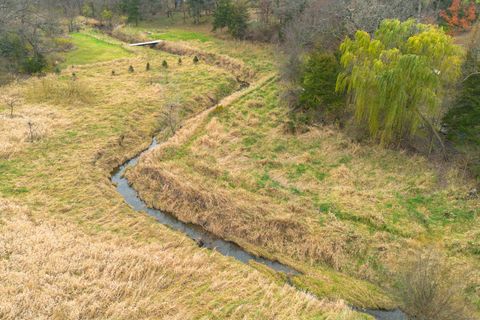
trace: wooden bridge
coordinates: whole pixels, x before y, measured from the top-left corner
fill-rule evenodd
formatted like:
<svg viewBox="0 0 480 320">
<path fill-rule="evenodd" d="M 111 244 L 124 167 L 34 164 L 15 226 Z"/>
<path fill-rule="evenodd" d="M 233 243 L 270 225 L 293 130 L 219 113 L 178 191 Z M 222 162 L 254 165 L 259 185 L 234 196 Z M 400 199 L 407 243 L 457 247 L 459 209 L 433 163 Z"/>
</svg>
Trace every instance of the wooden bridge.
<svg viewBox="0 0 480 320">
<path fill-rule="evenodd" d="M 128 45 L 134 47 L 139 46 L 147 46 L 154 47 L 154 46 L 163 42 L 163 40 L 157 40 L 153 41 L 138 43 L 130 44 Z"/>
</svg>

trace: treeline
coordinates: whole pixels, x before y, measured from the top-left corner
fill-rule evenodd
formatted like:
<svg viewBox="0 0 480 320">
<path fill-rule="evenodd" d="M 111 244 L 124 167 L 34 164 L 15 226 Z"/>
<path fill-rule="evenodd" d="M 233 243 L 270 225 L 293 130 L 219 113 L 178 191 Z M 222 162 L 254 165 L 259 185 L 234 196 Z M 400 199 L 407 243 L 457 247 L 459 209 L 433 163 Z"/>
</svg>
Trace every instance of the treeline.
<svg viewBox="0 0 480 320">
<path fill-rule="evenodd" d="M 40 0 L 36 1 L 26 0 L 0 0 L 0 81 L 12 72 L 35 73 L 42 71 L 48 63 L 47 58 L 48 54 L 60 49 L 63 45 L 62 40 L 54 41 L 62 32 L 55 12 L 47 9 L 58 6 L 54 0 Z"/>
</svg>

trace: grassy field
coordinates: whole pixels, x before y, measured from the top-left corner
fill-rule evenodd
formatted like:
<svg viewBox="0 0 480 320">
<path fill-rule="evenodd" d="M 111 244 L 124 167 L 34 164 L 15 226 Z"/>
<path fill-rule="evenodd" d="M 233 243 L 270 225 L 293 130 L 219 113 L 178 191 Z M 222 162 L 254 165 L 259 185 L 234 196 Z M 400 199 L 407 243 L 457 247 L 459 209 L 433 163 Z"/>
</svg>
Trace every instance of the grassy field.
<svg viewBox="0 0 480 320">
<path fill-rule="evenodd" d="M 5 106 L 0 107 L 0 178 L 0 317 L 4 319 L 107 319 L 225 319 L 367 319 L 367 317 L 353 312 L 340 300 L 320 300 L 285 285 L 269 272 L 247 266 L 211 251 L 202 249 L 186 237 L 159 224 L 152 218 L 135 212 L 124 203 L 109 179 L 113 169 L 146 147 L 152 135 L 160 129 L 165 106 L 176 105 L 180 122 L 197 114 L 237 89 L 238 85 L 229 71 L 203 63 L 196 65 L 186 56 L 181 65 L 177 64 L 178 57 L 164 52 L 139 48 L 127 54 L 116 40 L 87 33 L 73 36 L 77 49 L 67 55 L 65 65 L 69 67 L 60 74 L 29 80 L 2 88 L 5 94 L 22 96 L 11 119 Z M 168 62 L 168 80 L 161 66 L 163 59 Z M 146 62 L 151 64 L 151 70 L 146 72 Z M 133 73 L 128 72 L 129 66 L 135 68 Z"/>
<path fill-rule="evenodd" d="M 117 32 L 125 34 L 137 39 L 154 40 L 162 39 L 175 42 L 179 45 L 193 46 L 197 49 L 203 51 L 226 56 L 242 61 L 247 66 L 254 70 L 260 75 L 276 71 L 277 61 L 278 57 L 276 57 L 274 48 L 272 46 L 259 43 L 253 43 L 245 41 L 222 39 L 218 39 L 206 30 L 202 30 L 198 31 L 198 27 L 192 31 L 179 31 L 178 27 L 160 26 L 150 23 L 146 23 L 137 27 L 133 26 L 127 26 L 117 30 Z"/>
<path fill-rule="evenodd" d="M 80 65 L 105 61 L 108 61 L 123 58 L 131 57 L 134 55 L 119 43 L 111 41 L 109 42 L 104 39 L 102 39 L 89 33 L 72 33 L 70 37 L 75 48 L 74 50 L 67 53 L 65 57 L 66 61 L 62 64 L 65 66 L 72 65 Z"/>
<path fill-rule="evenodd" d="M 296 285 L 321 296 L 341 297 L 355 304 L 379 303 L 374 289 L 327 271 L 325 267 L 387 287 L 393 284 L 392 277 L 398 265 L 418 248 L 433 247 L 445 252 L 457 264 L 459 273 L 466 266 L 470 269 L 468 295 L 474 305 L 480 310 L 479 250 L 480 246 L 479 199 L 468 196 L 476 181 L 469 180 L 462 167 L 452 164 L 439 166 L 422 157 L 353 142 L 335 127 L 312 127 L 305 133 L 294 135 L 288 133 L 288 111 L 279 100 L 278 83 L 274 80 L 228 106 L 218 107 L 192 131 L 179 133 L 180 137 L 147 155 L 127 175 L 141 195 L 150 205 L 173 213 L 183 220 L 200 224 L 222 237 L 233 240 L 255 252 L 274 257 L 306 273 L 293 279 Z"/>
</svg>

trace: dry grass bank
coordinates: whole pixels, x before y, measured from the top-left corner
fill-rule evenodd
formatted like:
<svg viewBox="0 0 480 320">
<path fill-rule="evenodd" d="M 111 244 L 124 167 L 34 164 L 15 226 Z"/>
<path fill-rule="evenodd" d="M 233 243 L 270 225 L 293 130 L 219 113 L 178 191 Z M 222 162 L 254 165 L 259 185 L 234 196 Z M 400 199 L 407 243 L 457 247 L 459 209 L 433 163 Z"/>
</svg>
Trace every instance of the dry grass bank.
<svg viewBox="0 0 480 320">
<path fill-rule="evenodd" d="M 152 134 L 159 129 L 159 123 L 164 107 L 174 103 L 178 106 L 178 118 L 180 122 L 200 112 L 236 89 L 237 84 L 229 72 L 203 63 L 195 65 L 187 58 L 182 65 L 175 64 L 179 57 L 158 51 L 137 49 L 134 57 L 83 65 L 70 66 L 59 75 L 30 80 L 15 87 L 23 98 L 12 120 L 3 116 L 7 111 L 2 108 L 0 122 L 4 155 L 0 159 L 0 308 L 0 318 L 13 319 L 128 319 L 209 319 L 213 318 L 254 319 L 361 319 L 365 317 L 352 312 L 341 302 L 322 302 L 276 282 L 269 276 L 233 260 L 199 248 L 187 238 L 160 225 L 152 218 L 134 211 L 126 205 L 109 180 L 111 170 L 144 148 Z M 45 134 L 33 142 L 25 140 L 25 133 L 12 130 L 27 114 L 45 125 Z M 168 82 L 161 66 L 163 60 L 169 61 Z M 134 73 L 128 73 L 129 65 L 135 69 Z M 145 69 L 147 61 L 151 66 L 150 72 Z"/>
<path fill-rule="evenodd" d="M 274 81 L 227 107 L 218 107 L 188 138 L 178 142 L 167 143 L 144 157 L 136 168 L 127 175 L 143 198 L 152 206 L 173 213 L 183 220 L 200 224 L 210 231 L 240 243 L 251 250 L 302 266 L 306 269 L 306 276 L 297 278 L 298 284 L 321 294 L 338 295 L 358 304 L 382 301 L 375 290 L 358 289 L 346 278 L 338 277 L 332 282 L 314 273 L 325 265 L 363 279 L 379 282 L 389 278 L 388 270 L 394 271 L 399 259 L 411 249 L 433 244 L 443 247 L 452 255 L 474 268 L 478 268 L 478 237 L 472 238 L 467 235 L 480 231 L 478 215 L 480 206 L 479 199 L 468 196 L 475 183 L 465 179 L 461 169 L 451 166 L 439 170 L 424 158 L 352 142 L 335 128 L 311 128 L 307 133 L 296 135 L 286 133 L 287 110 L 279 103 L 277 85 Z M 479 273 L 469 279 L 469 294 L 473 303 L 478 303 Z M 463 243 L 461 250 L 453 244 L 454 239 Z"/>
</svg>

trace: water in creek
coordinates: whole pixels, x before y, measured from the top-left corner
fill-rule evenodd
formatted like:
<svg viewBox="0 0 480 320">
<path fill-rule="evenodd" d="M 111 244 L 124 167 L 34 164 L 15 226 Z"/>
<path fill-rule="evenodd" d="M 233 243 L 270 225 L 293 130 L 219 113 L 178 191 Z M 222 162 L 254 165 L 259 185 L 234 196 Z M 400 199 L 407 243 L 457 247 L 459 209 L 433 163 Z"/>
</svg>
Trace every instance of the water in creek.
<svg viewBox="0 0 480 320">
<path fill-rule="evenodd" d="M 368 314 L 372 316 L 377 320 L 408 320 L 408 318 L 406 314 L 400 310 L 399 309 L 393 310 L 375 310 L 371 309 L 353 308 L 354 310 Z"/>
</svg>

